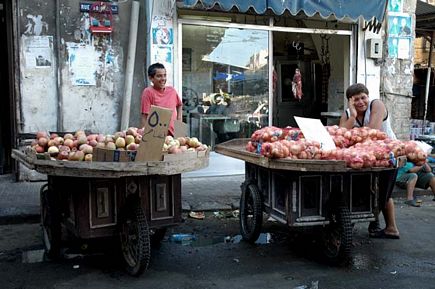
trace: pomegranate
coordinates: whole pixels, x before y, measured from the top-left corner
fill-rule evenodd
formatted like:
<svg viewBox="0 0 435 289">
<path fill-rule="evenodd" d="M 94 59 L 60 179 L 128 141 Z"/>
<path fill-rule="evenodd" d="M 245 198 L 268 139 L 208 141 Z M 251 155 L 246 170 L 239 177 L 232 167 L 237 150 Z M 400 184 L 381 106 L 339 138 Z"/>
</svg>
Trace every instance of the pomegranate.
<svg viewBox="0 0 435 289">
<path fill-rule="evenodd" d="M 41 147 L 45 147 L 47 144 L 48 143 L 48 139 L 46 137 L 42 137 L 38 139 L 38 143 Z"/>
<path fill-rule="evenodd" d="M 48 138 L 48 136 L 47 132 L 43 131 L 38 131 L 36 134 L 36 138 L 39 139 L 43 137 L 46 138 Z"/>
<path fill-rule="evenodd" d="M 74 136 L 72 134 L 68 133 L 64 135 L 64 140 L 69 139 L 73 140 L 74 138 Z"/>
</svg>

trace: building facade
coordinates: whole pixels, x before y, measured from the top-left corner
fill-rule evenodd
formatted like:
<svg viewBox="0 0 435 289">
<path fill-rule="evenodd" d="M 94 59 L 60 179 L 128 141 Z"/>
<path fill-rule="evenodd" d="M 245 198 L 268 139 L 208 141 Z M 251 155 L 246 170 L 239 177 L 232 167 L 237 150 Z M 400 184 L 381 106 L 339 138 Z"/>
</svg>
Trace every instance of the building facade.
<svg viewBox="0 0 435 289">
<path fill-rule="evenodd" d="M 319 118 L 326 124 L 336 123 L 340 114 L 347 106 L 344 93 L 349 83 L 364 82 L 370 90 L 370 97 L 384 100 L 391 114 L 394 128 L 399 138 L 408 140 L 413 76 L 413 52 L 416 0 L 388 1 L 400 4 L 396 7 L 387 7 L 387 1 L 366 1 L 367 14 L 360 6 L 347 7 L 343 4 L 356 1 L 326 1 L 322 8 L 307 6 L 295 12 L 287 6 L 291 1 L 167 0 L 127 1 L 52 1 L 30 0 L 12 1 L 0 0 L 0 10 L 5 20 L 2 24 L 2 38 L 8 43 L 0 61 L 7 64 L 2 71 L 1 85 L 8 90 L 3 100 L 10 109 L 2 114 L 1 140 L 2 166 L 10 170 L 12 163 L 9 156 L 10 148 L 18 146 L 20 136 L 40 130 L 53 131 L 72 131 L 82 129 L 109 134 L 126 126 L 139 126 L 140 116 L 139 106 L 141 90 L 147 85 L 145 67 L 154 62 L 164 62 L 168 72 L 168 83 L 174 86 L 182 98 L 184 106 L 183 117 L 188 124 L 192 135 L 199 136 L 203 142 L 211 145 L 235 137 L 249 137 L 254 130 L 267 125 L 284 126 L 296 126 L 293 116 Z M 392 29 L 393 22 L 400 20 L 409 29 L 401 33 Z M 132 36 L 132 27 L 137 29 L 137 36 Z M 274 3 L 283 5 L 270 7 Z"/>
</svg>

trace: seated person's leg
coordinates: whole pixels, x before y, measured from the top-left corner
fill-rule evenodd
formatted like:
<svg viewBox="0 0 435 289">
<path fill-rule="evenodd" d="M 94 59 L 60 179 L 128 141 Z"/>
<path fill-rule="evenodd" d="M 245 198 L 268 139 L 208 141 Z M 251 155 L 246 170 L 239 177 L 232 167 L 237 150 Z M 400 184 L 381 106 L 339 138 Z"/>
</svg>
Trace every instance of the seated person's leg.
<svg viewBox="0 0 435 289">
<path fill-rule="evenodd" d="M 433 194 L 435 195 L 435 178 L 434 174 L 430 172 L 426 172 L 422 170 L 417 173 L 418 174 L 418 178 L 417 182 L 416 187 L 424 189 L 431 188 Z"/>
<path fill-rule="evenodd" d="M 406 189 L 407 193 L 407 200 L 414 200 L 414 195 L 413 197 L 415 187 L 418 179 L 418 177 L 416 173 L 405 173 L 397 179 L 396 180 L 396 185 L 401 188 Z"/>
</svg>

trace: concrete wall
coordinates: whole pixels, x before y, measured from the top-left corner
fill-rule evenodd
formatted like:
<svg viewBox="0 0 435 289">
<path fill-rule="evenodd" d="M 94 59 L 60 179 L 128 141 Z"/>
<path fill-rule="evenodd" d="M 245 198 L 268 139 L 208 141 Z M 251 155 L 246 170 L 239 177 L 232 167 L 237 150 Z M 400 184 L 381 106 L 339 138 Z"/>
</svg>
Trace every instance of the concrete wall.
<svg viewBox="0 0 435 289">
<path fill-rule="evenodd" d="M 71 131 L 83 129 L 104 133 L 112 133 L 119 129 L 121 116 L 124 87 L 124 73 L 128 47 L 131 6 L 132 1 L 122 1 L 119 5 L 119 14 L 113 14 L 112 22 L 113 33 L 104 35 L 93 35 L 88 32 L 89 22 L 88 14 L 80 11 L 80 1 L 30 0 L 19 1 L 16 21 L 20 37 L 19 56 L 19 67 L 21 78 L 19 92 L 19 132 L 34 132 L 38 130 L 63 131 Z M 131 99 L 130 126 L 140 126 L 140 96 L 144 86 L 145 36 L 144 6 L 141 2 L 134 78 Z M 95 84 L 81 86 L 78 77 L 85 75 L 89 80 L 94 73 Z M 35 65 L 32 59 L 40 54 L 49 59 L 44 65 Z"/>
</svg>

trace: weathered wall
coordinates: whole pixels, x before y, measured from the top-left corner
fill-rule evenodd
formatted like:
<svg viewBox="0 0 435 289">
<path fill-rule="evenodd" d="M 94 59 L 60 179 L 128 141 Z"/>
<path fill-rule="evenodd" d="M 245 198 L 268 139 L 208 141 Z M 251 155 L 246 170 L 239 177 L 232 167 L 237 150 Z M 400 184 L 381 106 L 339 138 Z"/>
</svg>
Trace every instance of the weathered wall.
<svg viewBox="0 0 435 289">
<path fill-rule="evenodd" d="M 19 7 L 18 16 L 19 14 L 19 31 L 21 38 L 19 42 L 20 48 L 19 54 L 20 86 L 20 101 L 21 107 L 17 108 L 17 114 L 20 118 L 18 121 L 18 129 L 23 132 L 30 132 L 40 130 L 56 130 L 57 122 L 57 81 L 56 77 L 57 71 L 55 53 L 55 12 L 55 1 L 38 1 L 22 1 L 27 3 Z M 39 56 L 44 57 L 48 62 L 36 66 L 36 58 Z"/>
<path fill-rule="evenodd" d="M 21 73 L 20 90 L 20 107 L 16 109 L 21 112 L 21 132 L 33 132 L 39 130 L 52 130 L 71 131 L 83 129 L 104 133 L 112 133 L 119 129 L 122 109 L 122 102 L 124 90 L 124 73 L 128 47 L 131 6 L 132 1 L 122 1 L 119 5 L 119 14 L 112 14 L 113 33 L 109 34 L 89 34 L 89 13 L 80 12 L 80 2 L 72 0 L 58 1 L 53 0 L 41 1 L 24 0 L 19 2 L 18 20 L 21 39 L 19 68 Z M 140 94 L 144 87 L 145 35 L 144 5 L 141 3 L 133 85 L 131 107 L 130 126 L 138 126 L 140 121 Z M 29 65 L 30 60 L 36 53 L 41 53 L 50 60 L 49 64 Z M 49 46 L 45 47 L 48 38 Z"/>
<path fill-rule="evenodd" d="M 413 34 L 411 42 L 410 59 L 405 59 L 391 58 L 387 57 L 388 53 L 387 32 L 382 30 L 384 42 L 383 44 L 384 50 L 384 60 L 381 69 L 381 98 L 385 103 L 389 111 L 392 118 L 392 126 L 398 138 L 404 140 L 408 140 L 410 135 L 411 99 L 412 93 L 414 62 L 414 53 L 413 45 L 415 38 L 415 16 L 416 0 L 403 0 L 403 13 L 409 13 L 412 17 L 412 28 Z"/>
</svg>

